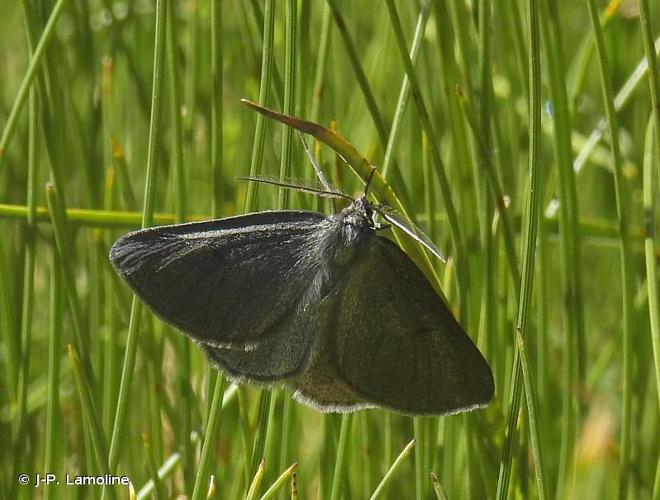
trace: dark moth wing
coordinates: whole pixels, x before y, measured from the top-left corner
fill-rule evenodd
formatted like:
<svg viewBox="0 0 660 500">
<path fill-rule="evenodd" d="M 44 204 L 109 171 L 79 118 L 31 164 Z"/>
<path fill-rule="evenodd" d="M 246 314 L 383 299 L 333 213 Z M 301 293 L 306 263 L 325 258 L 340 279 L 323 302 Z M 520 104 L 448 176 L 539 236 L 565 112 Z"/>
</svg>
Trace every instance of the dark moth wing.
<svg viewBox="0 0 660 500">
<path fill-rule="evenodd" d="M 328 343 L 325 356 L 331 357 L 336 371 L 334 386 L 344 394 L 352 394 L 354 399 L 410 414 L 446 414 L 483 406 L 493 398 L 494 386 L 491 370 L 479 351 L 464 332 L 422 273 L 403 251 L 391 241 L 381 237 L 373 237 L 361 247 L 348 275 L 323 300 L 322 306 L 326 320 L 324 337 Z M 333 405 L 323 394 L 315 395 L 301 387 L 303 399 L 318 400 L 321 408 Z"/>
<path fill-rule="evenodd" d="M 116 269 L 134 291 L 158 316 L 177 327 L 202 346 L 211 360 L 235 377 L 259 381 L 268 381 L 289 376 L 303 370 L 311 347 L 314 314 L 297 314 L 298 308 L 305 308 L 308 302 L 317 302 L 308 291 L 318 270 L 314 242 L 318 239 L 314 236 L 327 218 L 318 213 L 298 211 L 272 211 L 203 222 L 151 228 L 130 233 L 118 240 L 111 249 L 110 258 Z"/>
</svg>

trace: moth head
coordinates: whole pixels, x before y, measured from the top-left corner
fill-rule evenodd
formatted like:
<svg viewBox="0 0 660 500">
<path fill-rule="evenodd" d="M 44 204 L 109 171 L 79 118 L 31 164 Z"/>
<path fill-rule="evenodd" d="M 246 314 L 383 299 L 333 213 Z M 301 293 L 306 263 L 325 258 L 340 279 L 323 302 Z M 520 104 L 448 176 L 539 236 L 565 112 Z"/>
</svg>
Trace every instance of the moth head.
<svg viewBox="0 0 660 500">
<path fill-rule="evenodd" d="M 372 181 L 376 170 L 374 166 L 371 171 L 365 186 L 364 194 L 353 202 L 351 205 L 355 211 L 359 215 L 361 219 L 359 222 L 361 226 L 371 229 L 375 229 L 379 226 L 375 221 L 374 217 L 376 212 L 373 204 L 368 200 L 369 190 Z"/>
<path fill-rule="evenodd" d="M 362 196 L 354 201 L 337 215 L 341 223 L 344 242 L 348 244 L 357 243 L 369 237 L 376 226 L 373 219 L 374 215 L 372 204 L 368 201 L 366 197 Z"/>
</svg>

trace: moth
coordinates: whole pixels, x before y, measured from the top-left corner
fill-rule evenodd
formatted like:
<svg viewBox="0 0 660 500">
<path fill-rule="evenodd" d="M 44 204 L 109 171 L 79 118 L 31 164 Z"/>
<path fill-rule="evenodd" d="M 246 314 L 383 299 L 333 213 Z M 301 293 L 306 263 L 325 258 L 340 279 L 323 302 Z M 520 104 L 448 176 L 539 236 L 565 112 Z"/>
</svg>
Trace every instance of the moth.
<svg viewBox="0 0 660 500">
<path fill-rule="evenodd" d="M 214 220 L 143 229 L 126 234 L 110 248 L 110 262 L 136 295 L 160 318 L 179 329 L 202 349 L 211 363 L 237 383 L 286 386 L 292 390 L 296 400 L 321 412 L 349 412 L 360 408 L 381 407 L 412 415 L 449 414 L 485 406 L 492 398 L 495 389 L 490 367 L 421 271 L 401 248 L 382 234 L 389 226 L 376 222 L 376 215 L 405 231 L 442 259 L 440 251 L 411 224 L 386 206 L 368 200 L 368 186 L 357 200 L 328 185 L 323 177 L 321 186 L 267 178 L 250 179 L 332 198 L 349 198 L 350 204 L 330 217 L 314 211 L 292 210 L 265 211 Z"/>
</svg>

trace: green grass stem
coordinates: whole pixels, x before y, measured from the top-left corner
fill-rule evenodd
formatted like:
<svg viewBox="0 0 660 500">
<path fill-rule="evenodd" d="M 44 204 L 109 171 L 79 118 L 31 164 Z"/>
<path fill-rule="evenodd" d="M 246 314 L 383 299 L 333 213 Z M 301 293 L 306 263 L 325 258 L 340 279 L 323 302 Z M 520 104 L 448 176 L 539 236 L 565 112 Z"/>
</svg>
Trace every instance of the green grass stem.
<svg viewBox="0 0 660 500">
<path fill-rule="evenodd" d="M 55 28 L 66 3 L 66 0 L 58 0 L 54 6 L 47 23 L 39 40 L 35 47 L 26 72 L 19 89 L 3 131 L 0 141 L 0 172 L 2 172 L 3 160 L 6 158 L 8 146 L 17 126 L 17 122 L 25 102 L 28 98 L 30 88 L 37 72 L 40 67 L 44 53 L 55 32 Z"/>
<path fill-rule="evenodd" d="M 657 176 L 659 158 L 656 154 L 654 131 L 658 123 L 649 120 L 645 140 L 643 172 L 643 198 L 644 216 L 646 232 L 645 237 L 645 257 L 647 278 L 650 331 L 654 362 L 658 409 L 660 414 L 660 297 L 658 287 L 658 270 L 656 253 L 657 243 L 655 230 L 658 186 L 657 178 L 654 183 L 654 171 Z"/>
<path fill-rule="evenodd" d="M 407 444 L 396 458 L 370 497 L 370 500 L 374 500 L 380 497 L 383 493 L 395 474 L 412 451 L 412 450 L 415 445 L 415 440 L 413 439 Z"/>
<path fill-rule="evenodd" d="M 620 439 L 619 482 L 619 498 L 627 498 L 631 472 L 631 450 L 632 400 L 633 382 L 632 378 L 633 350 L 633 295 L 632 270 L 628 230 L 629 221 L 628 208 L 629 203 L 622 170 L 623 162 L 619 144 L 619 127 L 614 105 L 614 100 L 608 56 L 606 52 L 604 38 L 594 0 L 587 0 L 588 7 L 595 41 L 603 99 L 611 142 L 610 146 L 614 168 L 614 184 L 617 214 L 620 234 L 620 258 L 623 310 L 622 339 L 623 367 L 623 382 L 622 415 Z"/>
<path fill-rule="evenodd" d="M 146 177 L 144 193 L 144 202 L 142 214 L 142 227 L 150 227 L 153 223 L 154 215 L 156 170 L 157 166 L 157 149 L 160 143 L 160 124 L 162 92 L 162 78 L 164 57 L 166 9 L 167 5 L 165 0 L 158 0 L 156 6 L 155 32 L 151 110 L 146 168 Z M 108 461 L 111 472 L 116 469 L 119 458 L 120 445 L 128 409 L 128 399 L 133 377 L 133 373 L 137 351 L 140 322 L 143 307 L 140 301 L 134 296 L 131 307 L 128 334 L 126 343 L 116 411 L 111 435 Z"/>
</svg>

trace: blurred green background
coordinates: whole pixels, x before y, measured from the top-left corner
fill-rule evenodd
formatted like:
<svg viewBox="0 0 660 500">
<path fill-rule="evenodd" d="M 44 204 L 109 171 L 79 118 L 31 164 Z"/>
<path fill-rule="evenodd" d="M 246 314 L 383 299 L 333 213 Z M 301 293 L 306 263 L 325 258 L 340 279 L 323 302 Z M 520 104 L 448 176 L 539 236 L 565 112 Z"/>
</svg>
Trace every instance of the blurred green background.
<svg viewBox="0 0 660 500">
<path fill-rule="evenodd" d="M 351 2 L 346 0 L 102 1 L 2 0 L 0 27 L 0 383 L 0 498 L 128 498 L 128 487 L 20 486 L 19 473 L 36 474 L 102 474 L 110 470 L 128 476 L 138 497 L 170 498 L 180 495 L 221 498 L 291 496 L 291 465 L 297 462 L 295 480 L 301 498 L 411 498 L 487 498 L 660 498 L 658 260 L 659 115 L 653 109 L 645 55 L 653 52 L 657 96 L 660 9 L 648 0 L 557 2 L 552 0 Z M 361 411 L 348 416 L 318 414 L 293 402 L 288 391 L 225 386 L 195 345 L 139 307 L 108 264 L 107 249 L 121 234 L 140 226 L 237 214 L 282 206 L 277 189 L 260 186 L 255 200 L 246 202 L 248 186 L 234 177 L 254 173 L 314 178 L 296 135 L 242 105 L 243 97 L 336 129 L 383 172 L 407 211 L 451 260 L 432 263 L 455 314 L 493 367 L 497 398 L 485 409 L 457 416 L 412 418 L 381 410 Z M 331 180 L 346 191 L 360 193 L 362 182 L 329 148 L 309 140 Z M 525 338 L 525 382 L 515 370 L 516 324 Z M 287 206 L 328 211 L 327 205 L 309 196 L 291 193 Z M 412 94 L 401 50 L 413 53 Z M 535 197 L 530 197 L 530 177 L 536 180 Z"/>
</svg>

